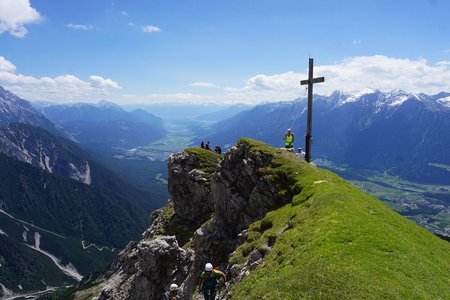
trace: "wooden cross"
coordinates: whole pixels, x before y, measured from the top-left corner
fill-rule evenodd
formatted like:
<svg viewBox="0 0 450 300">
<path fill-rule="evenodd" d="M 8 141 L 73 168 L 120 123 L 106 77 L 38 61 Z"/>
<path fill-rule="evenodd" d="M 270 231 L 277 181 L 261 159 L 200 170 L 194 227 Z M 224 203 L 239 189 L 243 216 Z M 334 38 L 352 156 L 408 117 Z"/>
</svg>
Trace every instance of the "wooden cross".
<svg viewBox="0 0 450 300">
<path fill-rule="evenodd" d="M 303 80 L 299 83 L 302 85 L 308 85 L 308 106 L 307 123 L 305 147 L 305 160 L 310 163 L 311 155 L 311 149 L 312 127 L 312 109 L 313 87 L 313 83 L 320 83 L 325 81 L 324 77 L 313 78 L 313 58 L 309 58 L 309 76 L 307 80 Z"/>
</svg>

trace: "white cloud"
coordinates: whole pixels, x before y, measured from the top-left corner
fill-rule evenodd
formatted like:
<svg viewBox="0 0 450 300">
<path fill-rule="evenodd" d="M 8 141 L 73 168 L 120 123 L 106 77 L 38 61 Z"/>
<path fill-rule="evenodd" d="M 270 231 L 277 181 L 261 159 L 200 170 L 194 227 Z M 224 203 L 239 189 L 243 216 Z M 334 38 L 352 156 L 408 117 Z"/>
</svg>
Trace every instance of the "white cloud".
<svg viewBox="0 0 450 300">
<path fill-rule="evenodd" d="M 336 90 L 351 93 L 356 93 L 368 89 L 378 89 L 382 91 L 390 91 L 396 89 L 401 89 L 408 92 L 418 93 L 435 94 L 442 91 L 450 92 L 450 61 L 442 61 L 430 66 L 425 59 L 417 59 L 413 60 L 388 57 L 380 55 L 373 56 L 363 56 L 348 58 L 334 64 L 326 65 L 316 65 L 314 69 L 315 78 L 325 76 L 325 83 L 314 84 L 314 93 L 323 94 L 329 94 Z M 299 98 L 305 98 L 307 94 L 304 86 L 299 85 L 301 80 L 307 79 L 307 69 L 303 74 L 291 71 L 278 74 L 259 74 L 247 79 L 243 87 L 230 87 L 222 88 L 216 87 L 215 94 L 206 95 L 189 93 L 134 95 L 128 95 L 117 98 L 117 102 L 136 103 L 155 103 L 170 102 L 193 103 L 239 103 L 256 104 L 266 102 L 292 100 Z M 209 87 L 211 83 L 203 82 L 189 84 L 192 86 Z"/>
<path fill-rule="evenodd" d="M 323 94 L 329 94 L 336 90 L 351 93 L 355 93 L 367 88 L 378 89 L 382 91 L 389 91 L 395 89 L 401 89 L 408 92 L 434 94 L 443 91 L 450 91 L 450 61 L 442 61 L 430 66 L 425 59 L 415 59 L 415 60 L 395 58 L 380 55 L 353 57 L 331 65 L 317 65 L 314 69 L 315 78 L 325 76 L 325 83 L 314 84 L 314 93 Z M 304 87 L 300 87 L 300 81 L 308 78 L 306 73 L 298 73 L 290 71 L 285 73 L 269 75 L 261 74 L 249 78 L 244 86 L 239 88 L 225 88 L 227 95 L 232 99 L 247 102 L 259 102 L 281 100 L 290 100 L 305 96 Z"/>
<path fill-rule="evenodd" d="M 135 26 L 135 24 L 131 22 L 129 22 L 128 25 L 131 26 Z"/>
<path fill-rule="evenodd" d="M 213 83 L 207 82 L 192 82 L 194 83 L 190 83 L 189 86 L 203 88 L 214 88 L 218 87 Z"/>
<path fill-rule="evenodd" d="M 41 22 L 42 18 L 37 10 L 31 7 L 29 0 L 0 0 L 0 35 L 4 32 L 8 32 L 12 35 L 21 38 L 27 34 L 27 30 L 24 25 L 29 24 Z"/>
<path fill-rule="evenodd" d="M 126 16 L 128 16 L 128 13 L 125 11 L 121 11 L 121 15 Z"/>
<path fill-rule="evenodd" d="M 146 25 L 148 26 L 143 26 L 141 27 L 142 31 L 142 32 L 151 33 L 155 32 L 159 32 L 162 30 L 158 27 L 153 25 Z"/>
<path fill-rule="evenodd" d="M 103 77 L 95 75 L 91 75 L 89 78 L 90 80 L 91 86 L 98 89 L 119 89 L 120 87 L 117 82 L 114 81 L 110 79 L 104 79 Z"/>
<path fill-rule="evenodd" d="M 356 45 L 360 44 L 363 42 L 360 40 L 353 40 L 353 44 Z"/>
<path fill-rule="evenodd" d="M 443 91 L 450 91 L 450 62 L 444 61 L 431 65 L 423 58 L 412 60 L 408 59 L 394 58 L 381 55 L 363 56 L 350 58 L 346 59 L 335 65 L 330 65 L 318 66 L 314 71 L 317 76 L 326 76 L 326 82 L 317 85 L 317 92 L 329 93 L 335 90 L 340 90 L 350 92 L 357 92 L 367 87 L 377 89 L 384 91 L 389 91 L 395 89 L 401 89 L 409 92 L 433 94 Z"/>
<path fill-rule="evenodd" d="M 118 83 L 111 79 L 96 75 L 91 75 L 86 81 L 71 75 L 64 75 L 56 77 L 43 77 L 39 78 L 18 74 L 15 65 L 0 56 L 0 84 L 27 99 L 53 100 L 58 102 L 79 101 L 97 101 L 99 96 L 105 96 L 118 103 L 158 103 L 167 102 L 190 103 L 243 103 L 254 104 L 271 101 L 280 101 L 306 97 L 305 86 L 300 85 L 301 80 L 307 79 L 307 69 L 304 73 L 290 71 L 278 74 L 258 74 L 247 79 L 242 86 L 227 87 L 223 88 L 208 82 L 193 82 L 189 86 L 204 88 L 215 88 L 196 93 L 189 93 L 177 92 L 164 94 L 160 93 L 151 93 L 143 95 L 120 95 L 116 92 L 121 88 Z M 450 61 L 441 61 L 434 64 L 428 63 L 426 59 L 407 59 L 395 58 L 379 55 L 373 56 L 361 56 L 348 58 L 333 64 L 321 65 L 316 62 L 314 73 L 315 77 L 325 77 L 325 83 L 314 84 L 314 92 L 320 94 L 329 94 L 334 91 L 338 90 L 349 93 L 356 93 L 368 88 L 389 91 L 396 89 L 401 89 L 408 92 L 418 93 L 435 94 L 442 91 L 450 92 Z"/>
<path fill-rule="evenodd" d="M 66 27 L 77 30 L 90 30 L 94 29 L 94 26 L 90 25 L 80 24 L 74 24 L 70 23 L 66 25 Z"/>
<path fill-rule="evenodd" d="M 87 101 L 95 101 L 100 97 L 112 96 L 114 91 L 121 88 L 118 83 L 108 78 L 96 75 L 91 75 L 88 80 L 82 80 L 73 75 L 63 75 L 55 77 L 45 77 L 35 78 L 37 77 L 23 75 L 16 72 L 16 66 L 0 55 L 0 84 L 9 90 L 28 100 L 44 100 L 60 102 Z"/>
<path fill-rule="evenodd" d="M 4 58 L 5 57 L 0 56 L 0 72 L 10 72 L 14 73 L 16 69 L 15 65 L 10 62 Z"/>
</svg>

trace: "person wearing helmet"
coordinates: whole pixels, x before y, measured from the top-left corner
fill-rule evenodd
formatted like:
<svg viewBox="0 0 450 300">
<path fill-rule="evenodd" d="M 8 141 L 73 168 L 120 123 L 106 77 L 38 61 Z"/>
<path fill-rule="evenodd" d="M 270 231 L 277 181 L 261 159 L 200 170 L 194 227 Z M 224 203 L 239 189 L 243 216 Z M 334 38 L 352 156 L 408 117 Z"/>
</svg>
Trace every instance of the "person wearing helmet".
<svg viewBox="0 0 450 300">
<path fill-rule="evenodd" d="M 213 265 L 210 263 L 205 264 L 205 271 L 200 274 L 199 287 L 199 292 L 203 294 L 205 300 L 214 300 L 216 295 L 216 288 L 218 281 L 222 278 L 224 283 L 226 280 L 225 274 L 219 270 L 213 269 Z"/>
<path fill-rule="evenodd" d="M 293 150 L 293 146 L 295 138 L 290 128 L 286 130 L 288 131 L 287 132 L 284 137 L 285 143 L 285 147 L 288 151 L 292 151 Z"/>
<path fill-rule="evenodd" d="M 178 292 L 179 288 L 177 284 L 173 283 L 172 283 L 169 288 L 169 291 L 165 292 L 162 297 L 162 300 L 177 300 L 182 299 L 178 296 Z"/>
</svg>

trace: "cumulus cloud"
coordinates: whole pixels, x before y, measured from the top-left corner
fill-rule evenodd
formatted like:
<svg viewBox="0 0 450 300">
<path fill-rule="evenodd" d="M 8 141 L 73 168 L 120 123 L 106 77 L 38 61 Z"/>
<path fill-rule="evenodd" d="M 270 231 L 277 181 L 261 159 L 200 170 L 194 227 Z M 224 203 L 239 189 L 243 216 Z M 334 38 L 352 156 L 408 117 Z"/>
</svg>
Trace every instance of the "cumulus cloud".
<svg viewBox="0 0 450 300">
<path fill-rule="evenodd" d="M 218 87 L 213 83 L 207 82 L 195 82 L 188 84 L 193 87 L 206 88 L 214 88 Z"/>
<path fill-rule="evenodd" d="M 290 71 L 278 74 L 258 74 L 247 79 L 242 86 L 227 87 L 223 88 L 208 82 L 192 82 L 190 87 L 213 88 L 202 93 L 187 93 L 179 92 L 163 94 L 157 93 L 142 95 L 119 95 L 115 92 L 121 88 L 118 83 L 111 79 L 96 75 L 91 75 L 86 81 L 71 75 L 64 75 L 56 77 L 43 77 L 39 78 L 18 74 L 15 65 L 0 56 L 0 83 L 26 99 L 54 100 L 59 102 L 68 101 L 86 101 L 104 95 L 119 103 L 156 103 L 167 102 L 190 103 L 242 103 L 255 104 L 265 102 L 291 100 L 307 97 L 305 87 L 300 85 L 301 80 L 307 79 L 307 69 L 303 73 Z M 435 94 L 442 91 L 450 92 L 450 61 L 442 61 L 431 64 L 424 58 L 414 59 L 395 58 L 379 55 L 373 56 L 361 56 L 344 59 L 333 64 L 321 65 L 316 62 L 314 73 L 315 77 L 325 77 L 325 83 L 314 84 L 314 92 L 325 95 L 337 90 L 349 93 L 356 93 L 368 88 L 389 91 L 396 89 L 401 89 L 408 92 L 418 93 Z"/>
<path fill-rule="evenodd" d="M 108 78 L 96 75 L 91 75 L 87 80 L 83 80 L 73 75 L 63 75 L 55 77 L 36 77 L 19 74 L 16 71 L 16 66 L 0 55 L 0 85 L 1 85 L 22 97 L 29 100 L 44 100 L 60 102 L 87 101 L 95 101 L 99 96 L 103 97 L 112 95 L 114 91 L 121 88 L 118 83 Z"/>
<path fill-rule="evenodd" d="M 337 90 L 351 94 L 360 92 L 369 89 L 378 89 L 385 92 L 397 89 L 401 89 L 407 92 L 433 94 L 443 91 L 450 92 L 450 61 L 441 61 L 431 65 L 424 59 L 405 59 L 395 58 L 379 55 L 374 56 L 363 56 L 348 58 L 334 64 L 324 65 L 316 65 L 314 69 L 315 78 L 325 76 L 325 83 L 314 84 L 314 93 L 325 95 Z M 128 95 L 122 99 L 129 103 L 138 103 L 143 102 L 152 103 L 171 102 L 194 103 L 219 103 L 226 104 L 240 103 L 255 104 L 276 101 L 288 101 L 300 98 L 304 98 L 308 95 L 305 86 L 300 86 L 300 81 L 308 78 L 307 69 L 303 74 L 291 71 L 278 74 L 258 74 L 247 79 L 243 86 L 222 88 L 215 86 L 215 94 L 204 95 L 191 93 Z M 189 86 L 200 87 L 210 87 L 214 84 L 206 82 L 194 82 Z"/>
<path fill-rule="evenodd" d="M 5 57 L 0 56 L 0 72 L 8 72 L 12 73 L 15 72 L 16 68 L 15 65 L 10 62 L 4 58 Z"/>
<path fill-rule="evenodd" d="M 426 59 L 422 58 L 413 60 L 409 59 L 395 58 L 379 55 L 373 56 L 364 56 L 349 58 L 333 65 L 325 65 L 316 67 L 314 72 L 320 76 L 325 76 L 327 81 L 323 84 L 317 84 L 317 92 L 329 93 L 335 90 L 340 90 L 350 92 L 358 92 L 365 88 L 370 88 L 388 91 L 395 89 L 401 89 L 409 92 L 433 94 L 443 91 L 450 91 L 450 61 L 442 61 L 433 65 L 428 63 Z"/>
<path fill-rule="evenodd" d="M 42 18 L 37 10 L 31 7 L 29 0 L 0 0 L 0 34 L 7 32 L 14 36 L 21 38 L 27 34 L 27 30 L 24 25 L 41 22 Z"/>
<path fill-rule="evenodd" d="M 159 32 L 162 30 L 158 27 L 153 25 L 149 25 L 145 26 L 142 26 L 141 28 L 142 32 L 151 33 L 155 32 Z"/>
<path fill-rule="evenodd" d="M 94 26 L 90 25 L 80 24 L 74 24 L 70 23 L 66 25 L 66 27 L 77 30 L 90 30 L 94 29 Z"/>
<path fill-rule="evenodd" d="M 450 61 L 442 61 L 432 65 L 428 63 L 426 59 L 407 59 L 395 58 L 379 55 L 373 56 L 362 56 L 345 59 L 335 64 L 327 65 L 316 65 L 314 69 L 315 78 L 325 76 L 325 82 L 314 85 L 314 92 L 320 94 L 329 94 L 336 90 L 351 93 L 355 93 L 370 88 L 385 91 L 396 89 L 401 89 L 408 92 L 434 94 L 443 91 L 450 91 Z M 307 69 L 304 73 L 290 72 L 269 75 L 261 74 L 249 78 L 243 87 L 236 88 L 232 87 L 226 88 L 225 91 L 230 99 L 254 103 L 268 101 L 290 100 L 305 96 L 305 89 L 299 85 L 301 80 L 307 79 Z"/>
</svg>

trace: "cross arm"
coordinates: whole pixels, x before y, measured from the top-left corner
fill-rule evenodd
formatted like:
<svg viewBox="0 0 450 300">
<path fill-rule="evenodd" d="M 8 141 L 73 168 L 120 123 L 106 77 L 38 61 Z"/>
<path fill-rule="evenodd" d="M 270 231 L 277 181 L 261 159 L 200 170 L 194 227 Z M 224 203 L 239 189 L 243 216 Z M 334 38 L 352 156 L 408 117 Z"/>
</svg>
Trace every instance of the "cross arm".
<svg viewBox="0 0 450 300">
<path fill-rule="evenodd" d="M 312 81 L 313 85 L 315 83 L 320 83 L 325 81 L 325 78 L 323 77 L 317 77 L 319 78 L 314 78 Z M 302 85 L 306 85 L 310 83 L 310 81 L 308 80 L 303 80 L 299 83 Z"/>
</svg>

